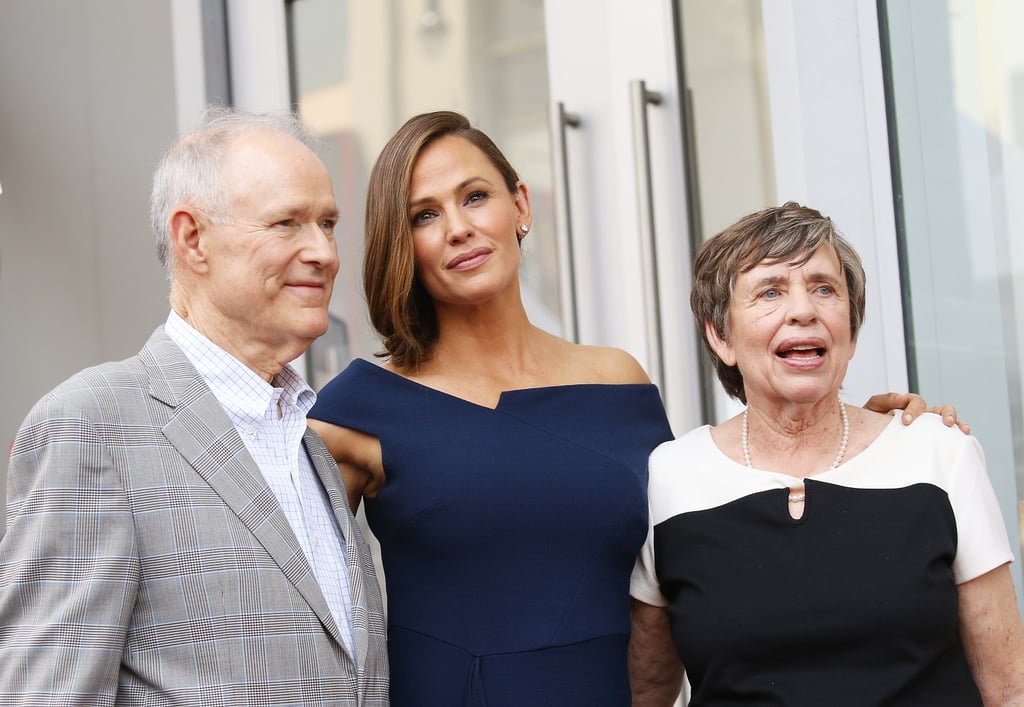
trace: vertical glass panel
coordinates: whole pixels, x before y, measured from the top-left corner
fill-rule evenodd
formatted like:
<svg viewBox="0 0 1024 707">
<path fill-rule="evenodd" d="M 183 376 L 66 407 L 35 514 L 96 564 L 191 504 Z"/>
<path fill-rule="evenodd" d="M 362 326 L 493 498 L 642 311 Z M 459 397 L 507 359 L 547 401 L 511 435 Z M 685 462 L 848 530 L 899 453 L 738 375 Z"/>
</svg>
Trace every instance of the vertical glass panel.
<svg viewBox="0 0 1024 707">
<path fill-rule="evenodd" d="M 680 0 L 681 29 L 685 82 L 689 94 L 693 119 L 690 149 L 695 152 L 702 238 L 706 239 L 735 221 L 739 216 L 775 204 L 776 196 L 761 0 Z"/>
<path fill-rule="evenodd" d="M 678 0 L 684 81 L 690 103 L 687 148 L 690 152 L 690 169 L 692 226 L 700 240 L 710 238 L 743 215 L 776 204 L 776 196 L 773 149 L 761 0 Z M 736 414 L 742 406 L 728 396 L 707 364 L 702 371 L 707 422 L 723 421 Z"/>
<path fill-rule="evenodd" d="M 459 110 L 494 139 L 511 161 L 530 190 L 535 219 L 529 237 L 524 240 L 523 294 L 532 322 L 560 334 L 557 275 L 557 250 L 554 236 L 548 120 L 548 88 L 542 0 L 292 0 L 287 3 L 293 91 L 300 115 L 322 136 L 321 156 L 331 172 L 342 217 L 337 235 L 342 266 L 334 291 L 331 329 L 310 351 L 310 383 L 318 389 L 354 356 L 372 358 L 380 343 L 368 323 L 361 280 L 364 198 L 369 171 L 382 145 L 405 120 L 421 112 L 440 109 Z"/>
<path fill-rule="evenodd" d="M 928 400 L 954 402 L 984 447 L 990 471 L 1011 534 L 1017 532 L 1020 515 L 1018 489 L 1024 490 L 1024 423 L 1022 419 L 1022 365 L 1017 332 L 1024 330 L 1024 185 L 1024 45 L 1017 36 L 1024 23 L 1024 6 L 1017 0 L 947 0 L 943 2 L 886 1 L 882 18 L 887 27 L 890 98 L 898 166 L 895 175 L 904 275 L 905 311 L 912 383 Z"/>
</svg>

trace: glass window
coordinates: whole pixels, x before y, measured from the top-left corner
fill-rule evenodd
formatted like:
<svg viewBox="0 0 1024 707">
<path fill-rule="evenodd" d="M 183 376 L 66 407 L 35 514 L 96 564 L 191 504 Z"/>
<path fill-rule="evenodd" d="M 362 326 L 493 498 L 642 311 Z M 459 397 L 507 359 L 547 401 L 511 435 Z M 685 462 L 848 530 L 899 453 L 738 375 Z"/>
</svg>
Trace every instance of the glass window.
<svg viewBox="0 0 1024 707">
<path fill-rule="evenodd" d="M 699 186 L 699 208 L 701 216 L 701 238 L 707 239 L 734 222 L 739 216 L 776 204 L 775 183 L 764 36 L 760 0 L 681 0 L 680 7 L 684 72 L 692 112 L 691 149 L 696 157 L 696 180 Z"/>
<path fill-rule="evenodd" d="M 1024 6 L 1016 0 L 949 0 L 933 3 L 892 0 L 883 3 L 884 40 L 887 44 L 892 139 L 896 157 L 894 178 L 901 244 L 903 286 L 911 385 L 929 400 L 954 402 L 985 448 L 991 478 L 1002 503 L 1008 528 L 1024 537 L 1018 488 L 1024 491 L 1024 423 L 1022 419 L 1022 362 L 1017 332 L 1024 331 L 1024 187 L 1024 47 L 1017 34 L 1024 21 Z"/>
<path fill-rule="evenodd" d="M 678 0 L 684 81 L 689 102 L 687 148 L 689 152 L 691 193 L 691 225 L 700 241 L 710 238 L 745 214 L 776 204 L 776 187 L 764 33 L 761 0 Z M 735 415 L 743 407 L 725 393 L 712 369 L 702 357 L 702 377 L 705 420 L 709 422 L 723 421 Z"/>
<path fill-rule="evenodd" d="M 405 120 L 418 113 L 439 109 L 458 110 L 491 136 L 509 158 L 529 188 L 534 212 L 533 230 L 524 243 L 523 294 L 532 322 L 555 333 L 562 333 L 558 312 L 557 255 L 551 189 L 546 51 L 542 0 L 393 0 L 293 0 L 287 3 L 292 86 L 299 113 L 322 137 L 321 157 L 331 171 L 341 214 L 338 239 L 342 268 L 335 285 L 331 329 L 310 351 L 310 382 L 318 389 L 354 356 L 371 358 L 380 347 L 366 316 L 361 277 L 364 196 L 369 172 L 382 145 Z"/>
</svg>

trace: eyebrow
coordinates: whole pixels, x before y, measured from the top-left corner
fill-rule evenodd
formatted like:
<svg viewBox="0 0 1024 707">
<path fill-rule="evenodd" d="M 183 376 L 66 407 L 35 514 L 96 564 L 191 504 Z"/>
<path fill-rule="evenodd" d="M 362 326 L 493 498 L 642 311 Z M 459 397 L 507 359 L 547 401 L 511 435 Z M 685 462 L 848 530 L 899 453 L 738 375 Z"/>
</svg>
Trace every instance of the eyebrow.
<svg viewBox="0 0 1024 707">
<path fill-rule="evenodd" d="M 284 218 L 304 218 L 315 213 L 315 208 L 297 204 L 280 204 L 278 205 L 273 205 L 265 212 L 265 217 L 271 221 L 275 221 Z M 335 206 L 316 215 L 316 219 L 327 218 L 335 220 L 340 220 L 340 210 Z"/>
<path fill-rule="evenodd" d="M 747 289 L 748 292 L 754 292 L 769 286 L 776 285 L 786 279 L 780 275 L 771 275 L 762 277 L 751 283 Z"/>
<path fill-rule="evenodd" d="M 838 277 L 828 273 L 822 272 L 813 272 L 815 273 L 810 273 L 806 279 L 813 281 L 822 281 L 836 284 L 844 282 L 844 279 L 841 273 Z"/>
<path fill-rule="evenodd" d="M 758 279 L 750 285 L 748 291 L 755 291 L 765 287 L 776 285 L 788 279 L 782 275 L 768 275 Z M 805 279 L 812 282 L 825 282 L 834 284 L 838 284 L 844 281 L 842 276 L 836 277 L 830 274 L 823 272 L 812 272 L 807 275 Z"/>
<path fill-rule="evenodd" d="M 492 187 L 494 186 L 489 180 L 482 176 L 471 176 L 456 185 L 452 191 L 456 193 L 462 190 L 474 182 L 481 181 Z M 434 196 L 427 196 L 409 202 L 407 208 L 412 209 L 420 205 L 430 203 L 436 200 Z"/>
</svg>

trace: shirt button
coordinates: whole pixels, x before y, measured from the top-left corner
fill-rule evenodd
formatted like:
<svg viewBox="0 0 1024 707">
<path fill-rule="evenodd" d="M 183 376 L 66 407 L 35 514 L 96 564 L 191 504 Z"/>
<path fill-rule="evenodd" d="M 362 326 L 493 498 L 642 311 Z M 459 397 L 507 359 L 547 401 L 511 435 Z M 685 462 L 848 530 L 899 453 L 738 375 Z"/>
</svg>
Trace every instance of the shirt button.
<svg viewBox="0 0 1024 707">
<path fill-rule="evenodd" d="M 246 428 L 246 432 L 249 437 L 253 437 L 255 434 L 255 430 L 254 426 L 250 425 L 249 424 Z"/>
</svg>

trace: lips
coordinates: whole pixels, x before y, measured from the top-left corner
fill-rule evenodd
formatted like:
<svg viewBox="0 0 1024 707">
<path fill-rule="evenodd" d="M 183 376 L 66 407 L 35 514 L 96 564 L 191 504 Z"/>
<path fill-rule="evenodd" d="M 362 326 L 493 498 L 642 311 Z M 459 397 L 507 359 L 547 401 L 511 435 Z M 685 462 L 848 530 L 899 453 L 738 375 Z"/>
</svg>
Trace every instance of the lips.
<svg viewBox="0 0 1024 707">
<path fill-rule="evenodd" d="M 448 270 L 462 270 L 471 269 L 485 260 L 492 252 L 489 248 L 479 247 L 455 256 L 446 266 Z"/>
<path fill-rule="evenodd" d="M 308 289 L 323 289 L 326 287 L 326 283 L 322 281 L 303 281 L 299 282 L 294 282 L 288 283 L 288 286 L 293 288 Z"/>
<path fill-rule="evenodd" d="M 827 353 L 827 348 L 824 341 L 820 339 L 815 338 L 811 339 L 792 339 L 784 341 L 775 351 L 775 355 L 785 359 L 794 361 L 805 360 L 810 360 L 822 357 Z"/>
<path fill-rule="evenodd" d="M 307 301 L 321 302 L 325 296 L 328 286 L 325 281 L 317 280 L 289 282 L 286 286 L 290 291 Z"/>
</svg>

